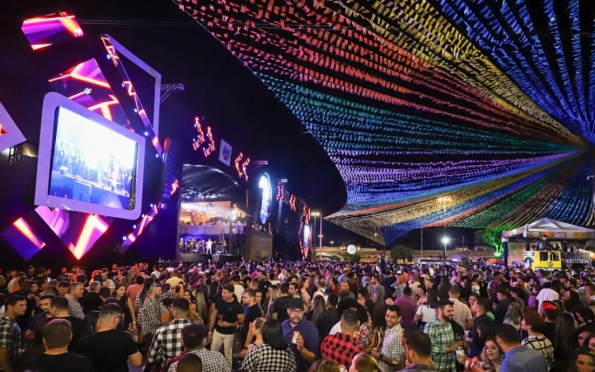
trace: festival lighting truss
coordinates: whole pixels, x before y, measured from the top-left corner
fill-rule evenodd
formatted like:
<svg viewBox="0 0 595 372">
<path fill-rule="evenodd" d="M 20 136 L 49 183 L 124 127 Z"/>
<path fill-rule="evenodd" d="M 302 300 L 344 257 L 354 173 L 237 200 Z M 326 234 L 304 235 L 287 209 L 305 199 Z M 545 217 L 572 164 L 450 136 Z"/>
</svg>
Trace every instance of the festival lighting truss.
<svg viewBox="0 0 595 372">
<path fill-rule="evenodd" d="M 326 0 L 177 0 L 178 5 L 205 27 L 264 82 L 320 142 L 343 175 L 349 196 L 344 208 L 326 219 L 386 245 L 412 229 L 434 226 L 454 226 L 476 228 L 511 228 L 544 217 L 584 226 L 593 226 L 591 187 L 585 176 L 592 174 L 591 146 L 595 145 L 595 4 L 590 1 L 534 1 L 410 0 L 396 1 Z"/>
</svg>

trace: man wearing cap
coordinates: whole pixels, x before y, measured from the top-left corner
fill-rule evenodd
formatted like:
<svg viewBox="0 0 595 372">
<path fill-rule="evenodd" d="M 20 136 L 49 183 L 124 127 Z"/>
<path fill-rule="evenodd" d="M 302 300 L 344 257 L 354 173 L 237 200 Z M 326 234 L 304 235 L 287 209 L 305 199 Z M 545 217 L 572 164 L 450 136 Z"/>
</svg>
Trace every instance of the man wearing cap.
<svg viewBox="0 0 595 372">
<path fill-rule="evenodd" d="M 296 360 L 297 368 L 297 372 L 307 372 L 312 362 L 319 358 L 319 351 L 320 343 L 318 330 L 315 325 L 304 317 L 304 304 L 302 300 L 298 298 L 292 298 L 287 309 L 289 319 L 285 320 L 281 325 L 284 338 L 294 355 Z"/>
</svg>

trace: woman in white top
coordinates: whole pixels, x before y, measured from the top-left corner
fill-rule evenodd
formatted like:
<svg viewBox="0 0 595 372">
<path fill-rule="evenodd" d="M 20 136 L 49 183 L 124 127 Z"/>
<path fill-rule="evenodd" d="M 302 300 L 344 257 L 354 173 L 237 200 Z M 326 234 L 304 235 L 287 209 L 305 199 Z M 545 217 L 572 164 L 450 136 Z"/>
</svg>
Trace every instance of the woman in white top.
<svg viewBox="0 0 595 372">
<path fill-rule="evenodd" d="M 419 305 L 414 320 L 420 329 L 423 329 L 426 323 L 431 322 L 435 319 L 436 313 L 437 297 L 431 293 L 427 298 L 427 301 Z"/>
</svg>

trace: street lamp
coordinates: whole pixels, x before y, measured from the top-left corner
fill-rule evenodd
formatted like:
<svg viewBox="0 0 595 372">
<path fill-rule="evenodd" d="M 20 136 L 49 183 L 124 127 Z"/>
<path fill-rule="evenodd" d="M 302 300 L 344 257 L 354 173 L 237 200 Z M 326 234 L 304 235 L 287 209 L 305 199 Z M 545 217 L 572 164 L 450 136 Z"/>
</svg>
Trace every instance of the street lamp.
<svg viewBox="0 0 595 372">
<path fill-rule="evenodd" d="M 444 245 L 444 255 L 443 257 L 444 265 L 446 265 L 446 251 L 447 245 L 450 241 L 450 238 L 447 236 L 443 236 L 441 240 Z"/>
</svg>

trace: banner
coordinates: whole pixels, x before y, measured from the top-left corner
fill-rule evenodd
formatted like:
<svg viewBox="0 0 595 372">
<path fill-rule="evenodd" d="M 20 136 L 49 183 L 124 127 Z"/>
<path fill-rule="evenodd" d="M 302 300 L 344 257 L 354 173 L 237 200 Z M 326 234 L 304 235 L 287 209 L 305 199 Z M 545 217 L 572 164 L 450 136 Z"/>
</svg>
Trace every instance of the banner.
<svg viewBox="0 0 595 372">
<path fill-rule="evenodd" d="M 232 148 L 232 146 L 222 139 L 221 142 L 219 158 L 220 161 L 230 167 Z"/>
</svg>

